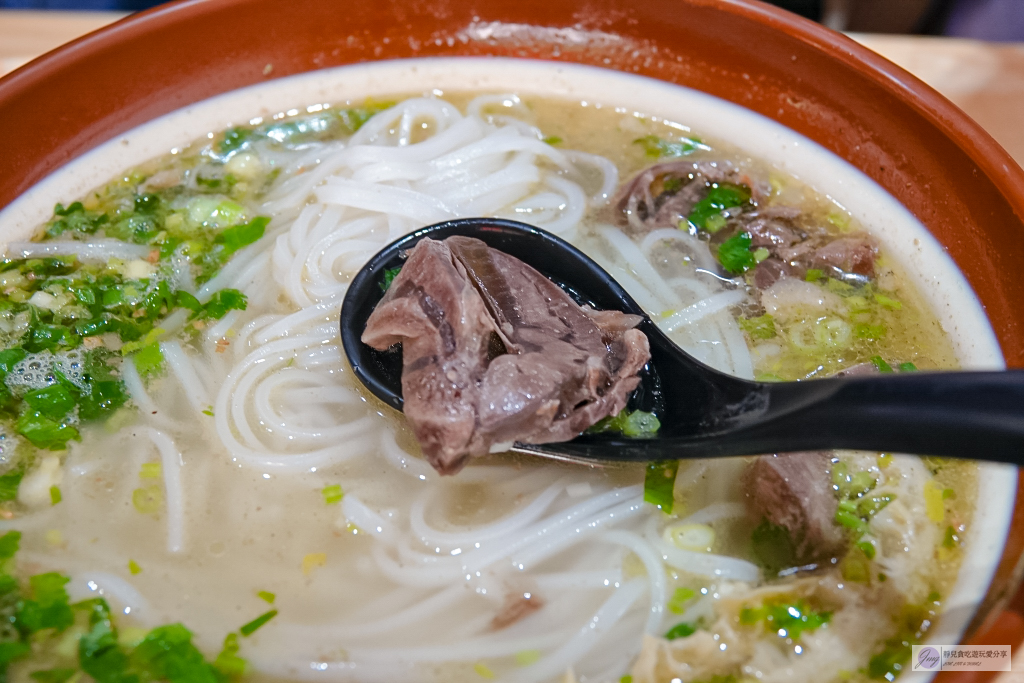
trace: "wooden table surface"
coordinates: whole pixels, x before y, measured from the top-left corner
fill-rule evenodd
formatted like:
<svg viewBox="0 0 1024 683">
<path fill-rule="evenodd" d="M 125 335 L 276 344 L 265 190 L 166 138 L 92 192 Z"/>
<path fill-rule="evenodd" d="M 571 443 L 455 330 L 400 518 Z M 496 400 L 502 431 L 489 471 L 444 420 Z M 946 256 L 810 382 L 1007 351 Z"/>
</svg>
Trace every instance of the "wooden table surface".
<svg viewBox="0 0 1024 683">
<path fill-rule="evenodd" d="M 859 34 L 852 36 L 864 45 L 903 67 L 933 87 L 956 104 L 985 129 L 1024 167 L 1024 44 L 996 44 L 960 39 Z M 11 10 L 0 10 L 0 76 L 9 71 L 62 44 L 120 18 L 124 14 L 104 12 L 50 12 Z M 1014 657 L 1014 671 L 999 678 L 997 683 L 1024 683 L 1024 647 Z"/>
</svg>

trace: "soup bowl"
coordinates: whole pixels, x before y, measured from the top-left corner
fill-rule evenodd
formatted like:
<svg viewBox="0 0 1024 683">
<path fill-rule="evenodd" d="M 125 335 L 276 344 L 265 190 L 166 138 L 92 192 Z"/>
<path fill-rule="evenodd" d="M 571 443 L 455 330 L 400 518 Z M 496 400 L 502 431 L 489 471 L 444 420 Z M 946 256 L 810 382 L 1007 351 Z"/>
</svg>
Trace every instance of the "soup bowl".
<svg viewBox="0 0 1024 683">
<path fill-rule="evenodd" d="M 884 190 L 925 226 L 964 275 L 960 288 L 978 298 L 994 334 L 978 329 L 979 346 L 994 341 L 1007 366 L 1024 367 L 1024 194 L 1024 173 L 986 133 L 948 101 L 906 72 L 840 35 L 755 0 L 593 0 L 585 5 L 552 0 L 435 0 L 337 5 L 316 0 L 293 0 L 285 9 L 276 0 L 184 0 L 135 15 L 47 54 L 0 80 L 0 129 L 8 132 L 0 183 L 5 231 L 29 230 L 42 219 L 17 198 L 28 193 L 66 201 L 126 166 L 90 168 L 89 152 L 158 117 L 240 88 L 267 84 L 271 92 L 279 78 L 307 74 L 303 92 L 316 93 L 316 71 L 365 62 L 382 62 L 380 71 L 367 71 L 365 94 L 396 92 L 390 60 L 427 59 L 423 82 L 429 90 L 446 64 L 430 58 L 472 57 L 480 88 L 498 87 L 487 75 L 487 57 L 533 60 L 523 82 L 550 81 L 544 91 L 575 95 L 573 79 L 598 83 L 591 71 L 557 70 L 558 63 L 598 67 L 690 88 L 740 106 L 801 135 L 849 163 Z M 983 521 L 956 589 L 969 612 L 944 636 L 1001 643 L 1022 637 L 998 612 L 1019 582 L 1024 541 L 1024 501 L 1018 502 L 1015 472 L 984 502 Z M 50 175 L 77 158 L 77 180 L 60 190 L 61 177 Z M 216 103 L 198 107 L 202 121 L 216 121 Z M 162 154 L 170 144 L 126 155 L 133 159 Z M 955 328 L 959 312 L 947 309 L 942 320 Z M 242 116 L 223 114 L 221 128 Z M 658 106 L 647 89 L 648 106 Z"/>
</svg>

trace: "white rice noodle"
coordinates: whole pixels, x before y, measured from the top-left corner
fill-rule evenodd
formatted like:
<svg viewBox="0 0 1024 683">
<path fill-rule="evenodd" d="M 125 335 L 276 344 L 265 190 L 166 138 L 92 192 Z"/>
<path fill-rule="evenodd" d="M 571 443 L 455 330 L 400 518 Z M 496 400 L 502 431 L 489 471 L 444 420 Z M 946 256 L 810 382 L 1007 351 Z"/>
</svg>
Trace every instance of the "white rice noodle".
<svg viewBox="0 0 1024 683">
<path fill-rule="evenodd" d="M 171 372 L 180 383 L 189 403 L 196 412 L 200 414 L 208 410 L 212 405 L 205 387 L 197 374 L 188 356 L 177 341 L 166 341 L 159 344 L 166 362 Z"/>
<path fill-rule="evenodd" d="M 181 480 L 181 469 L 184 465 L 182 455 L 171 438 L 166 434 L 150 427 L 146 432 L 161 455 L 162 475 L 164 481 L 167 524 L 167 552 L 180 553 L 184 550 L 184 535 L 185 513 L 184 493 Z"/>
</svg>

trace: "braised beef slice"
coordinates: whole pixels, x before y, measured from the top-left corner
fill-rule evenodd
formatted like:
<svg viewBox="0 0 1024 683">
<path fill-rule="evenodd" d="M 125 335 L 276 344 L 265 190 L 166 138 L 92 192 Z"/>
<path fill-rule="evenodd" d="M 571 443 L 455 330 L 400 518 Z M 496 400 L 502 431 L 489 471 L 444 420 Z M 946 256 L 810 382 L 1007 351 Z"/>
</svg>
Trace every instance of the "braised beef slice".
<svg viewBox="0 0 1024 683">
<path fill-rule="evenodd" d="M 404 410 L 429 461 L 443 474 L 457 471 L 469 456 L 486 454 L 494 443 L 511 442 L 543 443 L 570 440 L 599 420 L 620 411 L 639 382 L 637 374 L 650 358 L 647 338 L 635 328 L 642 318 L 613 311 L 595 311 L 581 308 L 562 290 L 528 265 L 473 238 L 453 237 L 442 243 L 425 239 L 416 247 L 369 321 L 362 341 L 382 350 L 399 340 L 403 345 L 403 378 Z M 499 336 L 507 353 L 493 358 L 487 353 L 491 332 Z M 425 310 L 425 301 L 441 302 L 440 313 L 432 316 Z M 406 314 L 417 323 L 396 318 Z"/>
<path fill-rule="evenodd" d="M 457 472 L 471 452 L 476 432 L 476 401 L 479 379 L 486 370 L 490 346 L 495 327 L 479 294 L 469 280 L 464 267 L 454 260 L 448 247 L 441 242 L 425 239 L 418 244 L 370 317 L 361 340 L 381 351 L 401 342 L 403 355 L 402 385 L 405 411 L 427 458 L 440 469 Z"/>
<path fill-rule="evenodd" d="M 831 483 L 831 454 L 826 451 L 758 456 L 745 472 L 748 509 L 757 520 L 763 518 L 775 525 L 785 528 L 789 533 L 798 563 L 805 564 L 825 561 L 844 551 L 845 535 L 835 521 L 837 502 Z"/>
<path fill-rule="evenodd" d="M 764 188 L 746 178 L 741 178 L 737 169 L 729 161 L 673 161 L 654 165 L 643 171 L 630 182 L 623 186 L 612 201 L 613 220 L 632 234 L 642 234 L 658 228 L 670 227 L 674 228 L 691 213 L 695 204 L 703 198 L 713 183 L 743 183 L 751 185 L 755 198 L 759 198 L 763 193 Z"/>
</svg>

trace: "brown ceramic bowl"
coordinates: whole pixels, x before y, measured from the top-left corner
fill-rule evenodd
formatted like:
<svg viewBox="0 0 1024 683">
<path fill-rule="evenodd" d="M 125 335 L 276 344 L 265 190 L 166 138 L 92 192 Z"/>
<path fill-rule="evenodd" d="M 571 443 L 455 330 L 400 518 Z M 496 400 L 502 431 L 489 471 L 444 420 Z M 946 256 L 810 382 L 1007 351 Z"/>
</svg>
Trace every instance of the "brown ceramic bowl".
<svg viewBox="0 0 1024 683">
<path fill-rule="evenodd" d="M 52 52 L 0 80 L 0 130 L 5 131 L 4 162 L 0 170 L 0 208 L 66 162 L 130 128 L 188 104 L 231 90 L 302 72 L 363 61 L 451 55 L 492 55 L 575 62 L 632 72 L 698 89 L 748 108 L 792 128 L 852 163 L 903 203 L 947 249 L 983 303 L 1009 366 L 1024 367 L 1024 173 L 976 123 L 918 79 L 841 35 L 755 0 L 595 0 L 582 4 L 566 0 L 390 0 L 344 4 L 314 0 L 183 0 L 131 17 Z M 968 631 L 975 640 L 1017 644 L 1024 635 L 1024 620 L 997 610 L 1017 585 L 1024 546 L 1024 505 L 1018 504 L 1000 565 L 985 602 Z"/>
</svg>

